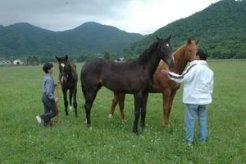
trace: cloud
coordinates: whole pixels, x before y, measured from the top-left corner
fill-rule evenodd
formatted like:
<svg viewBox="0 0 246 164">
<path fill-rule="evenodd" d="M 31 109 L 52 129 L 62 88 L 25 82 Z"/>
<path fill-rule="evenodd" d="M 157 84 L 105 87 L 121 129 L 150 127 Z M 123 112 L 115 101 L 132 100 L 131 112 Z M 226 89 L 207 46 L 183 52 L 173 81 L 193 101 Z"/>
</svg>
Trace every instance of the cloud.
<svg viewBox="0 0 246 164">
<path fill-rule="evenodd" d="M 81 24 L 86 21 L 99 21 L 105 19 L 120 19 L 121 15 L 125 7 L 129 2 L 126 0 L 122 1 L 114 0 L 48 0 L 50 1 L 40 0 L 0 0 L 0 24 L 7 25 L 12 24 L 18 22 L 29 22 L 35 25 L 52 29 L 57 30 L 62 30 L 76 26 Z"/>
<path fill-rule="evenodd" d="M 184 1 L 176 0 L 106 0 L 0 0 L 0 24 L 5 26 L 13 23 L 26 22 L 47 29 L 55 31 L 61 31 L 74 28 L 88 21 L 95 21 L 100 23 L 114 26 L 129 32 L 136 32 L 145 34 L 154 32 L 156 30 L 180 18 L 188 16 L 203 9 L 213 2 L 217 2 L 219 0 L 188 0 Z"/>
</svg>

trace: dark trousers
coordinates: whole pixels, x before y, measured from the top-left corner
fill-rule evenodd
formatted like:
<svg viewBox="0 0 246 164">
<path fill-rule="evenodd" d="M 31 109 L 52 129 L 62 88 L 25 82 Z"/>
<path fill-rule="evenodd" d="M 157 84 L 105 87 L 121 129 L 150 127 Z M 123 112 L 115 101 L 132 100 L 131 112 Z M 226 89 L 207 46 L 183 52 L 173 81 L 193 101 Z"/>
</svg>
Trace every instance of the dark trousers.
<svg viewBox="0 0 246 164">
<path fill-rule="evenodd" d="M 50 120 L 51 119 L 56 115 L 55 112 L 55 101 L 53 100 L 48 99 L 48 97 L 44 94 L 43 93 L 42 100 L 44 107 L 44 114 L 40 115 L 41 119 L 43 120 L 46 125 Z"/>
</svg>

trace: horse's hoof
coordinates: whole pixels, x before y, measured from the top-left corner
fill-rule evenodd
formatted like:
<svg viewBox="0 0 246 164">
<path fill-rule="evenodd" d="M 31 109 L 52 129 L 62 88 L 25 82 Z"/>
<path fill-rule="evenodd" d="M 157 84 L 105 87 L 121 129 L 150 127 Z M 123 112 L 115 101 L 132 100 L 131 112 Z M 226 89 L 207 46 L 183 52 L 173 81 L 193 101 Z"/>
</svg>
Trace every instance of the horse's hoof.
<svg viewBox="0 0 246 164">
<path fill-rule="evenodd" d="M 137 135 L 139 134 L 138 130 L 137 129 L 133 129 L 133 133 Z"/>
<path fill-rule="evenodd" d="M 110 113 L 108 116 L 109 119 L 112 119 L 113 117 L 114 116 Z"/>
<path fill-rule="evenodd" d="M 91 131 L 92 130 L 92 126 L 89 124 L 85 125 L 87 126 L 87 129 Z"/>
<path fill-rule="evenodd" d="M 162 124 L 163 129 L 164 128 L 168 128 L 168 125 L 166 124 Z"/>
</svg>

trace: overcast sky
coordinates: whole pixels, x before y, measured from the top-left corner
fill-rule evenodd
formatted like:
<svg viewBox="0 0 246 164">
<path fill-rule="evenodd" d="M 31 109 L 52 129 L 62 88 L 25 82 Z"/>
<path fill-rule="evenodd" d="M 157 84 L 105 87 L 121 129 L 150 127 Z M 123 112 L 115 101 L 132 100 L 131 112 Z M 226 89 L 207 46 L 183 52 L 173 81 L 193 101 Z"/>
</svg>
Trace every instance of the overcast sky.
<svg viewBox="0 0 246 164">
<path fill-rule="evenodd" d="M 0 24 L 5 26 L 16 23 L 25 22 L 32 24 L 39 27 L 54 31 L 62 31 L 74 28 L 88 21 L 94 21 L 102 24 L 111 25 L 128 32 L 134 32 L 144 34 L 152 33 L 158 29 L 180 18 L 184 18 L 204 9 L 211 4 L 220 1 L 218 0 L 0 0 Z"/>
</svg>

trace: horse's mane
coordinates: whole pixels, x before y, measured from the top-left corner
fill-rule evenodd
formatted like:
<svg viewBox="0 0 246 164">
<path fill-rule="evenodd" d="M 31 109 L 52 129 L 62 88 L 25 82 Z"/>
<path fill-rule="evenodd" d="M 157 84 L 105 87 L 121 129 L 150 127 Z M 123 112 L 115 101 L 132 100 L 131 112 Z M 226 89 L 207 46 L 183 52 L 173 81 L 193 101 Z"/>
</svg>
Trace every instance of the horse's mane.
<svg viewBox="0 0 246 164">
<path fill-rule="evenodd" d="M 158 42 L 155 42 L 151 45 L 150 45 L 148 49 L 144 50 L 144 51 L 139 57 L 138 59 L 137 57 L 137 61 L 140 63 L 144 63 L 148 61 L 152 54 L 151 52 L 152 52 L 155 47 L 156 47 Z"/>
<path fill-rule="evenodd" d="M 173 54 L 175 54 L 176 57 L 177 55 L 178 54 L 184 49 L 187 44 L 188 43 L 185 43 L 177 49 Z"/>
</svg>

